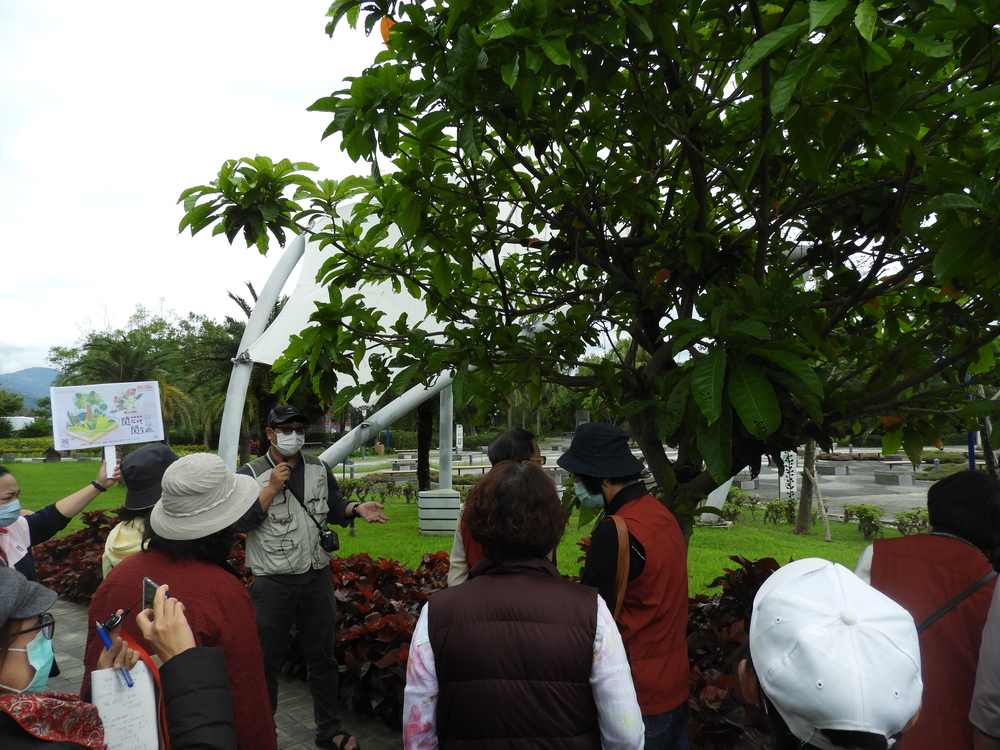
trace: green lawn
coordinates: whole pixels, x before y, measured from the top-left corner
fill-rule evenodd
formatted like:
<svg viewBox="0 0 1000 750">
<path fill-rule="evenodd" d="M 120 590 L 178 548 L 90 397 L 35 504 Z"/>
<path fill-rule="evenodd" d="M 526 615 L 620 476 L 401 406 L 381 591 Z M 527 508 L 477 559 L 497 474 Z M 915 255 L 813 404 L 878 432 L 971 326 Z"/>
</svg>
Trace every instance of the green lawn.
<svg viewBox="0 0 1000 750">
<path fill-rule="evenodd" d="M 689 549 L 689 583 L 691 593 L 709 592 L 707 585 L 727 567 L 733 566 L 727 556 L 737 554 L 748 558 L 773 557 L 780 563 L 812 556 L 820 557 L 838 562 L 852 569 L 866 543 L 854 524 L 831 523 L 833 543 L 823 542 L 821 526 L 817 524 L 812 535 L 798 536 L 792 534 L 788 525 L 774 525 L 751 521 L 739 521 L 730 530 L 696 527 Z M 400 496 L 390 501 L 385 511 L 392 521 L 384 525 L 372 525 L 358 521 L 354 537 L 348 529 L 339 530 L 342 556 L 364 552 L 373 556 L 392 558 L 411 566 L 418 564 L 424 552 L 451 551 L 452 537 L 426 537 L 419 534 L 416 504 L 407 504 Z M 85 486 L 96 477 L 99 465 L 95 462 L 45 464 L 12 464 L 8 466 L 20 484 L 22 506 L 36 510 Z M 580 550 L 576 543 L 590 533 L 589 529 L 579 529 L 574 516 L 558 549 L 559 568 L 564 573 L 578 573 Z M 95 500 L 88 509 L 121 507 L 125 491 L 116 486 Z M 66 529 L 72 531 L 82 527 L 75 518 Z M 896 536 L 896 531 L 886 530 L 886 536 Z"/>
<path fill-rule="evenodd" d="M 100 462 L 61 462 L 48 464 L 42 463 L 10 463 L 5 465 L 15 477 L 21 490 L 20 498 L 23 509 L 38 510 L 47 505 L 57 501 L 85 487 L 96 478 L 100 467 Z M 124 490 L 116 485 L 93 500 L 87 510 L 102 508 L 116 509 L 124 504 Z M 83 528 L 78 516 L 69 523 L 64 534 Z"/>
</svg>

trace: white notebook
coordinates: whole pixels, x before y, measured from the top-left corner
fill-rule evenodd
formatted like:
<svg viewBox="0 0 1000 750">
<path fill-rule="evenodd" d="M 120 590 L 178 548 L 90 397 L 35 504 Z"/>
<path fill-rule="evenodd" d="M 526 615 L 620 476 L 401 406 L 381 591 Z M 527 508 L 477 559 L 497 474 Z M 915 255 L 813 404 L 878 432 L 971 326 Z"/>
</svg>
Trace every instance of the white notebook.
<svg viewBox="0 0 1000 750">
<path fill-rule="evenodd" d="M 105 729 L 105 741 L 109 750 L 159 750 L 159 739 L 155 691 L 153 678 L 145 664 L 140 661 L 130 672 L 135 687 L 128 688 L 117 670 L 112 669 L 96 670 L 91 675 L 92 702 L 97 708 Z"/>
</svg>

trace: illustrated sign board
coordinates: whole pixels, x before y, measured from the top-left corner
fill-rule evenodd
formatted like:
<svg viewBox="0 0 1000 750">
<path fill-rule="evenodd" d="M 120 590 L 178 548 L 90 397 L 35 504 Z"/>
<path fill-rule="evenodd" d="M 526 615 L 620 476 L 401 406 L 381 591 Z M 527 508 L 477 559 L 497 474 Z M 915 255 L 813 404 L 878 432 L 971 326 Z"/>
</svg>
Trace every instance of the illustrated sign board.
<svg viewBox="0 0 1000 750">
<path fill-rule="evenodd" d="M 159 441 L 164 438 L 158 382 L 151 381 L 56 387 L 50 388 L 54 444 L 57 450 L 67 450 Z"/>
</svg>

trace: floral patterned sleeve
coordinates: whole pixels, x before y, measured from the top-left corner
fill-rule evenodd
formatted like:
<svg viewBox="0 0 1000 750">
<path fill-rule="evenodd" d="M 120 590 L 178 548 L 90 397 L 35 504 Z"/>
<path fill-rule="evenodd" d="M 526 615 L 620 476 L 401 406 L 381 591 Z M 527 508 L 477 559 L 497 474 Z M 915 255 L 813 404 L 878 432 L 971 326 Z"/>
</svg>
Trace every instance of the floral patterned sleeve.
<svg viewBox="0 0 1000 750">
<path fill-rule="evenodd" d="M 620 633 L 603 598 L 598 596 L 597 626 L 594 644 L 592 669 L 590 682 L 598 712 L 599 729 L 604 750 L 641 750 L 644 746 L 644 727 L 633 684 L 629 665 Z"/>
<path fill-rule="evenodd" d="M 438 681 L 436 675 L 433 651 L 429 640 L 428 615 L 429 603 L 424 607 L 416 625 L 411 642 L 408 659 L 403 712 L 403 741 L 405 750 L 435 750 L 438 746 L 438 737 L 436 727 L 436 710 L 438 695 Z"/>
</svg>

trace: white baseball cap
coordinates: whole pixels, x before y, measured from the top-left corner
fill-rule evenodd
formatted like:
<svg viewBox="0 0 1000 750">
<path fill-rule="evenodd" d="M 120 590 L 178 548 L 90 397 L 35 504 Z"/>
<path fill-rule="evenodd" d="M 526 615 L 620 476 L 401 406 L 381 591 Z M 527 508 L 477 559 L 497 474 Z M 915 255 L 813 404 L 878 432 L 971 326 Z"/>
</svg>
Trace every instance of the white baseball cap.
<svg viewBox="0 0 1000 750">
<path fill-rule="evenodd" d="M 760 686 L 797 738 L 824 750 L 838 750 L 819 730 L 826 729 L 866 732 L 890 738 L 902 730 L 920 708 L 922 689 L 919 642 L 914 621 L 905 609 L 867 584 L 843 566 L 815 557 L 788 563 L 770 576 L 755 595 L 749 638 L 751 657 Z"/>
</svg>

